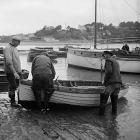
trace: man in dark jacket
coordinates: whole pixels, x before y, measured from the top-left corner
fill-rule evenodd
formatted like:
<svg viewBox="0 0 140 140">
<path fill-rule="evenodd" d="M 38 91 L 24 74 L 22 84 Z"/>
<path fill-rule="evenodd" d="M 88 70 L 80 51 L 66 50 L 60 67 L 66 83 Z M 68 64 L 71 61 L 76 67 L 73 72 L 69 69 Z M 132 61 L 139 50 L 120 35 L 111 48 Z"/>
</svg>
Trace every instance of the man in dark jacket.
<svg viewBox="0 0 140 140">
<path fill-rule="evenodd" d="M 47 53 L 45 53 L 37 56 L 33 59 L 31 71 L 33 79 L 32 81 L 33 81 L 32 87 L 35 97 L 38 107 L 41 110 L 42 109 L 41 104 L 41 92 L 43 89 L 44 93 L 44 99 L 45 111 L 49 109 L 48 106 L 49 108 L 49 101 L 52 94 L 54 90 L 53 80 L 55 77 L 55 70 L 50 58 L 49 57 Z"/>
<path fill-rule="evenodd" d="M 125 43 L 122 48 L 122 51 L 127 54 L 129 54 L 129 45 L 128 47 L 127 43 Z"/>
<path fill-rule="evenodd" d="M 103 94 L 101 94 L 100 105 L 100 115 L 103 115 L 105 111 L 105 107 L 108 99 L 110 95 L 111 99 L 112 109 L 112 114 L 116 115 L 117 113 L 117 108 L 118 96 L 121 86 L 122 82 L 120 73 L 120 69 L 119 64 L 115 59 L 113 56 L 113 53 L 112 53 L 108 51 L 104 51 L 103 55 L 105 59 L 105 65 L 104 70 L 105 68 L 105 73 L 104 80 L 105 90 Z"/>
</svg>

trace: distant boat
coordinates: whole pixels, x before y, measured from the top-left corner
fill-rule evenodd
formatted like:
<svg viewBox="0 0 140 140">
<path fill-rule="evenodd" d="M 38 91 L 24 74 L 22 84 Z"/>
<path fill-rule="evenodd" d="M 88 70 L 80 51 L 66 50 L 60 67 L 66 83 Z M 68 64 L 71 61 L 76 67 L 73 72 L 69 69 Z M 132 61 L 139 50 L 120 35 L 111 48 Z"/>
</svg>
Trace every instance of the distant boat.
<svg viewBox="0 0 140 140">
<path fill-rule="evenodd" d="M 1 54 L 0 56 L 0 66 L 3 66 L 4 64 L 4 58 Z"/>
<path fill-rule="evenodd" d="M 8 90 L 8 84 L 9 86 L 6 75 L 3 68 L 0 68 L 0 92 L 7 92 Z"/>
<path fill-rule="evenodd" d="M 3 54 L 3 47 L 0 47 L 0 54 Z"/>
<path fill-rule="evenodd" d="M 63 51 L 67 52 L 69 48 L 75 48 L 71 45 L 66 45 L 63 47 L 59 48 L 59 51 Z"/>
<path fill-rule="evenodd" d="M 104 90 L 104 86 L 102 86 L 101 82 L 96 81 L 72 80 L 74 81 L 66 80 L 59 80 L 56 82 L 60 84 L 59 85 L 54 82 L 55 86 L 55 90 L 50 100 L 50 102 L 60 104 L 66 104 L 80 106 L 99 106 L 100 102 L 100 92 L 101 94 Z M 25 105 L 31 104 L 35 103 L 35 100 L 34 95 L 31 89 L 31 87 L 32 81 L 30 80 L 26 81 L 21 81 L 20 87 L 19 88 L 18 99 L 18 103 L 24 106 Z M 128 85 L 124 84 L 123 84 L 120 91 L 119 98 L 124 96 L 127 94 L 128 90 Z M 110 100 L 107 102 L 110 103 Z"/>
<path fill-rule="evenodd" d="M 56 59 L 57 57 L 53 49 L 53 47 L 41 47 L 43 48 L 39 47 L 34 47 L 36 48 L 31 48 L 28 54 L 27 60 L 28 62 L 32 62 L 34 58 L 38 55 L 39 55 L 44 52 L 47 52 L 49 56 L 52 60 Z"/>
<path fill-rule="evenodd" d="M 27 55 L 29 52 L 29 50 L 18 50 L 19 54 L 22 55 Z"/>
</svg>

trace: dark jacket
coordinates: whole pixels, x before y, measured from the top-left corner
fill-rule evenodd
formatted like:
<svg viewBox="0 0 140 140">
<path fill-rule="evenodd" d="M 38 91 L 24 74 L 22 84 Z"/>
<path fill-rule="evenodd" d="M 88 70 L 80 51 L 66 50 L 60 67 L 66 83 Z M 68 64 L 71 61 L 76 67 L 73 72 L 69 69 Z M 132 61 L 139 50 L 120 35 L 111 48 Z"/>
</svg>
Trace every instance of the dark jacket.
<svg viewBox="0 0 140 140">
<path fill-rule="evenodd" d="M 129 51 L 129 47 L 126 43 L 122 48 L 122 50 L 130 52 Z"/>
<path fill-rule="evenodd" d="M 33 59 L 31 71 L 32 75 L 33 76 L 37 74 L 43 74 L 41 73 L 48 75 L 52 75 L 53 79 L 55 78 L 55 70 L 50 58 L 44 55 L 39 55 L 37 56 Z"/>
<path fill-rule="evenodd" d="M 105 66 L 105 73 L 104 82 L 105 86 L 107 86 L 111 84 L 115 84 L 118 83 L 122 84 L 121 76 L 120 72 L 120 68 L 119 63 L 114 59 L 116 58 L 112 58 L 112 57 L 108 59 L 106 59 Z"/>
</svg>

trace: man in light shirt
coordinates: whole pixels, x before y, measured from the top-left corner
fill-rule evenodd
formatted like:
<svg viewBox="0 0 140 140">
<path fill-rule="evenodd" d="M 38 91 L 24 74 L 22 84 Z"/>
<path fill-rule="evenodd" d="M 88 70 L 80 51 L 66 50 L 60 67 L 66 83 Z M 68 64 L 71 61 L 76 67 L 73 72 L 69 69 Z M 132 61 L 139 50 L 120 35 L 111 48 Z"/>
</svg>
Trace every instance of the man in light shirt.
<svg viewBox="0 0 140 140">
<path fill-rule="evenodd" d="M 11 102 L 11 106 L 15 106 L 16 105 L 15 98 L 15 92 L 17 88 L 19 85 L 19 80 L 21 76 L 21 64 L 17 48 L 20 43 L 20 39 L 17 37 L 13 37 L 11 43 L 10 43 L 5 47 L 3 52 L 4 56 L 4 61 L 5 71 L 7 78 L 7 79 L 9 83 L 9 89 L 8 94 Z"/>
</svg>

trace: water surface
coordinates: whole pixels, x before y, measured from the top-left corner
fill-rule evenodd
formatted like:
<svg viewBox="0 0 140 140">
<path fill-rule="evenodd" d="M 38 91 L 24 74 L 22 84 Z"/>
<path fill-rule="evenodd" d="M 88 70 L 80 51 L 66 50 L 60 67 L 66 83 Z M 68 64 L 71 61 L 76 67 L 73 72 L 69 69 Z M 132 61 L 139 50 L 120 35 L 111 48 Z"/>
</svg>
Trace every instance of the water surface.
<svg viewBox="0 0 140 140">
<path fill-rule="evenodd" d="M 81 139 L 84 140 L 95 140 L 93 139 L 102 140 L 139 140 L 140 138 L 140 79 L 140 75 L 132 74 L 121 74 L 122 76 L 123 82 L 127 83 L 130 85 L 128 94 L 124 97 L 119 100 L 118 105 L 118 116 L 114 118 L 111 114 L 111 106 L 109 105 L 107 106 L 105 116 L 99 118 L 98 112 L 98 108 L 67 107 L 64 106 L 60 107 L 54 107 L 52 111 L 45 115 L 40 114 L 32 111 L 28 111 L 18 110 L 15 112 L 11 111 L 9 114 L 14 112 L 14 117 L 9 121 L 5 124 L 6 126 L 10 123 L 17 123 L 17 126 L 13 129 L 19 128 L 31 137 L 34 132 L 34 135 L 39 134 L 43 136 L 42 132 L 49 136 L 50 135 L 55 136 L 51 139 L 56 139 L 60 137 L 59 139 L 68 138 L 66 139 L 75 140 Z M 89 80 L 94 80 L 101 81 L 101 73 L 96 71 L 90 71 L 72 67 L 68 67 L 67 63 L 67 59 L 63 58 L 57 59 L 58 63 L 54 64 L 56 71 L 56 77 L 59 76 L 58 79 L 69 79 L 74 80 L 72 79 Z M 20 55 L 21 62 L 22 64 L 22 68 L 26 69 L 30 71 L 31 67 L 31 63 L 27 61 L 27 55 Z M 25 44 L 23 48 L 35 47 L 31 45 L 27 46 Z M 33 79 L 32 78 L 30 73 L 29 79 Z M 7 132 L 7 130 L 4 131 Z M 113 46 L 116 47 L 118 46 Z"/>
</svg>

